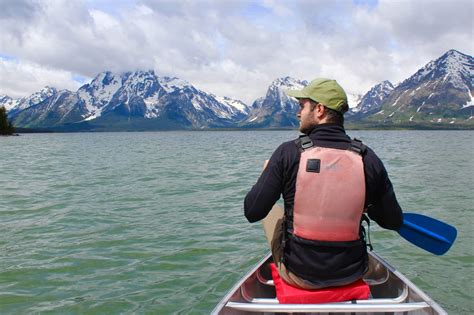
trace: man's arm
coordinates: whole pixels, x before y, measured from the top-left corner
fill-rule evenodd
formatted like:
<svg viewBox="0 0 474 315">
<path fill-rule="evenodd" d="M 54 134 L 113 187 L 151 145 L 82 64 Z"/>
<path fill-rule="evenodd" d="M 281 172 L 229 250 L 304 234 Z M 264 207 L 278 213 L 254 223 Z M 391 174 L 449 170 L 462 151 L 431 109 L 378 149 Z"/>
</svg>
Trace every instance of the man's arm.
<svg viewBox="0 0 474 315">
<path fill-rule="evenodd" d="M 281 154 L 281 145 L 273 154 L 269 161 L 265 161 L 264 169 L 257 182 L 247 194 L 244 201 L 244 209 L 246 218 L 250 222 L 255 222 L 265 218 L 279 198 L 282 192 L 282 179 Z"/>
<path fill-rule="evenodd" d="M 366 177 L 367 191 L 367 201 L 368 205 L 367 212 L 369 216 L 372 220 L 376 221 L 378 225 L 385 229 L 398 230 L 402 226 L 403 220 L 403 212 L 398 202 L 391 182 L 384 166 L 380 159 L 369 148 L 364 163 Z"/>
</svg>

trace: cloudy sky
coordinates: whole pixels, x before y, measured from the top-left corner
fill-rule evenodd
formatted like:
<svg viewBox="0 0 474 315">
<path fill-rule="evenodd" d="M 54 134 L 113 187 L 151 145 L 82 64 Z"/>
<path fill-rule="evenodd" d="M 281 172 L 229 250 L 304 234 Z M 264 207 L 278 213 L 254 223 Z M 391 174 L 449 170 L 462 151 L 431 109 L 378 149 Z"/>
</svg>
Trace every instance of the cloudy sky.
<svg viewBox="0 0 474 315">
<path fill-rule="evenodd" d="M 74 90 L 88 82 L 100 72 L 107 70 L 117 72 L 153 69 L 160 76 L 175 76 L 186 80 L 200 89 L 222 96 L 229 96 L 249 103 L 264 95 L 269 84 L 276 78 L 288 75 L 300 79 L 310 80 L 316 77 L 328 77 L 337 79 L 349 94 L 361 94 L 385 79 L 395 84 L 411 75 L 428 62 L 439 57 L 451 48 L 472 56 L 474 50 L 473 37 L 474 0 L 308 0 L 304 1 L 266 0 L 255 1 L 237 0 L 204 1 L 200 0 L 64 0 L 0 0 L 0 93 L 15 97 L 27 96 L 47 85 Z"/>
</svg>

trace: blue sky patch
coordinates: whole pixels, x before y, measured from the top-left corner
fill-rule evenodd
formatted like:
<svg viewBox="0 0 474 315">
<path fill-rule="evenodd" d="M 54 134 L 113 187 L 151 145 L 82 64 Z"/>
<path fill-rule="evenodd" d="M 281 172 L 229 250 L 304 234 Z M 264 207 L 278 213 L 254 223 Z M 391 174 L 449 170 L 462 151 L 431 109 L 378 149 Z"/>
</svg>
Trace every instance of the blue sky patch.
<svg viewBox="0 0 474 315">
<path fill-rule="evenodd" d="M 90 79 L 86 77 L 80 75 L 74 74 L 72 75 L 72 79 L 76 82 L 80 84 L 84 84 L 88 82 Z"/>
<path fill-rule="evenodd" d="M 353 0 L 353 3 L 359 6 L 368 6 L 370 8 L 375 8 L 378 4 L 378 0 Z"/>
<path fill-rule="evenodd" d="M 18 62 L 18 58 L 17 58 L 13 56 L 8 55 L 0 53 L 0 59 L 7 61 L 14 61 Z"/>
</svg>

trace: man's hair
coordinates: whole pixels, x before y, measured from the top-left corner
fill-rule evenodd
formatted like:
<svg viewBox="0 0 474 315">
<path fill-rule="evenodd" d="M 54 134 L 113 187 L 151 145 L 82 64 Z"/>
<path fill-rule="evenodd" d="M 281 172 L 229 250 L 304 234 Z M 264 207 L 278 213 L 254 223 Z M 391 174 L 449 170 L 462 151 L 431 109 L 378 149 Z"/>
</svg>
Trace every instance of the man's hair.
<svg viewBox="0 0 474 315">
<path fill-rule="evenodd" d="M 334 123 L 343 126 L 344 124 L 344 116 L 341 112 L 325 107 L 327 114 L 326 118 L 328 123 Z"/>
<path fill-rule="evenodd" d="M 343 126 L 344 124 L 344 117 L 343 113 L 340 112 L 329 108 L 325 106 L 324 105 L 327 114 L 326 118 L 328 123 L 332 123 L 337 124 Z M 310 99 L 311 103 L 311 111 L 315 109 L 315 108 L 318 103 Z M 345 104 L 345 106 L 343 110 L 347 111 L 349 105 Z"/>
</svg>

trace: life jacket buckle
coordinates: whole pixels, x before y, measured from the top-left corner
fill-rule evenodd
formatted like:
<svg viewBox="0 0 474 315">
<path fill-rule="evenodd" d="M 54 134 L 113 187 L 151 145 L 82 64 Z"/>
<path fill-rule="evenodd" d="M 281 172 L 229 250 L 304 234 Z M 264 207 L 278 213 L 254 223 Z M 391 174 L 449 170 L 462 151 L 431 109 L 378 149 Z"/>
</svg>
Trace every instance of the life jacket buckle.
<svg viewBox="0 0 474 315">
<path fill-rule="evenodd" d="M 310 137 L 306 135 L 300 135 L 300 136 L 295 142 L 296 144 L 299 148 L 301 152 L 302 152 L 313 147 L 313 143 Z"/>
<path fill-rule="evenodd" d="M 362 142 L 362 141 L 356 138 L 353 138 L 351 141 L 351 146 L 350 144 L 349 150 L 354 152 L 360 155 L 364 155 L 367 150 L 367 148 Z"/>
<path fill-rule="evenodd" d="M 366 242 L 366 246 L 371 250 L 369 251 L 373 251 L 373 246 L 371 242 L 370 233 L 370 220 L 366 214 L 364 212 L 361 218 L 361 232 L 363 240 Z M 362 223 L 365 221 L 367 224 L 367 233 Z M 366 238 L 367 235 L 367 240 Z"/>
</svg>

